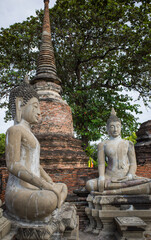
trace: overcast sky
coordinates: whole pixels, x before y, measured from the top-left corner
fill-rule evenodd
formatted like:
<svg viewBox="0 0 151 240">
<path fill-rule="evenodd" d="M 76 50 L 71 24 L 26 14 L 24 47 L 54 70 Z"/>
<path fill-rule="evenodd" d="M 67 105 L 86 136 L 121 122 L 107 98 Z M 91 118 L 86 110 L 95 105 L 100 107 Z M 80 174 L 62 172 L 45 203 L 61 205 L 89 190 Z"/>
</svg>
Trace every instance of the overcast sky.
<svg viewBox="0 0 151 240">
<path fill-rule="evenodd" d="M 32 15 L 35 16 L 35 11 L 43 8 L 44 7 L 43 0 L 0 0 L 0 27 L 4 27 L 4 28 L 8 27 L 13 24 L 17 22 L 21 22 L 25 20 L 26 20 L 26 18 Z M 4 122 L 5 111 L 4 110 L 0 110 L 0 133 L 5 133 L 8 127 L 11 127 L 9 126 L 13 125 L 13 121 L 8 122 L 7 124 L 5 123 Z M 147 110 L 144 106 L 142 102 L 138 102 L 138 101 L 134 103 L 138 103 L 141 104 L 141 109 L 143 112 L 143 114 L 138 116 L 141 123 L 151 119 L 151 110 Z M 50 1 L 49 5 L 51 9 L 54 5 L 56 0 L 50 0 Z M 132 95 L 134 98 L 135 101 L 135 95 L 138 95 L 132 93 Z"/>
</svg>

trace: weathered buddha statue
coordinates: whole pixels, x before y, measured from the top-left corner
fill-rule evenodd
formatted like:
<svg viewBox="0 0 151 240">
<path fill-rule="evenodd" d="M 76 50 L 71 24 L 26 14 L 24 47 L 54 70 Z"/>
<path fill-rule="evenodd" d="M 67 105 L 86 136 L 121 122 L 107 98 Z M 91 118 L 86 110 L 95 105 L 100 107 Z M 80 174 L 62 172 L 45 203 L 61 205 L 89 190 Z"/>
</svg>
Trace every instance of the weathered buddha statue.
<svg viewBox="0 0 151 240">
<path fill-rule="evenodd" d="M 136 171 L 137 167 L 134 146 L 132 142 L 121 138 L 121 122 L 116 115 L 116 112 L 112 108 L 111 114 L 107 122 L 107 130 L 110 137 L 109 140 L 106 140 L 98 145 L 98 164 L 99 178 L 90 180 L 86 182 L 86 188 L 89 192 L 93 191 L 97 191 L 104 195 L 113 194 L 147 194 L 151 193 L 151 179 L 136 176 Z M 105 167 L 105 159 L 107 162 L 107 167 Z"/>
<path fill-rule="evenodd" d="M 38 117 L 40 113 L 39 103 L 37 94 L 33 87 L 29 83 L 27 77 L 23 84 L 13 89 L 10 94 L 10 105 L 15 124 L 15 125 L 8 129 L 6 137 L 6 161 L 9 174 L 5 197 L 7 212 L 8 215 L 14 219 L 28 222 L 33 221 L 39 222 L 40 221 L 47 222 L 53 211 L 58 207 L 60 207 L 65 200 L 67 195 L 67 186 L 62 183 L 54 183 L 51 178 L 40 165 L 40 146 L 38 141 L 31 131 L 31 124 L 34 124 L 38 122 Z"/>
</svg>

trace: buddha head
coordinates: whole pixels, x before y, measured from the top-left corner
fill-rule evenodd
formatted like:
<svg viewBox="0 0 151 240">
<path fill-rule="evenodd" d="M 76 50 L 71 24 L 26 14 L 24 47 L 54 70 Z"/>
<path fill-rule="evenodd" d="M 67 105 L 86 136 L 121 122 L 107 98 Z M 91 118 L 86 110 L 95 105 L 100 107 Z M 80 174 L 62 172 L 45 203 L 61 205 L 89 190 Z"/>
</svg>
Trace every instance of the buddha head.
<svg viewBox="0 0 151 240">
<path fill-rule="evenodd" d="M 37 93 L 34 89 L 29 83 L 28 77 L 26 76 L 23 83 L 20 85 L 11 90 L 9 100 L 10 109 L 12 114 L 13 120 L 14 118 L 15 123 L 18 123 L 23 119 L 28 122 L 28 123 L 33 124 L 38 122 L 38 117 L 40 113 L 39 102 L 39 98 Z"/>
<path fill-rule="evenodd" d="M 116 116 L 116 113 L 113 107 L 109 118 L 107 121 L 107 131 L 109 135 L 110 136 L 114 138 L 118 137 L 119 135 L 120 137 L 121 131 L 121 123 L 120 119 Z"/>
</svg>

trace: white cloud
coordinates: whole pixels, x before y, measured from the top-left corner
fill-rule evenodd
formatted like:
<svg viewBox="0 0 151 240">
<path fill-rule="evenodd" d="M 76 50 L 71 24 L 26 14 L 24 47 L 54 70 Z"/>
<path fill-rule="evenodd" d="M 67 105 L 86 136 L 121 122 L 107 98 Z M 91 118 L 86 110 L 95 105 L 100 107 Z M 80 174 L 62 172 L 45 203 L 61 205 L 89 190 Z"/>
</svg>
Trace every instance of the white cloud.
<svg viewBox="0 0 151 240">
<path fill-rule="evenodd" d="M 44 8 L 44 4 L 42 0 L 4 0 L 6 1 L 1 0 L 0 3 L 0 27 L 4 27 L 5 28 L 10 26 L 8 25 L 11 25 L 17 22 L 21 22 L 25 20 L 26 20 L 26 18 L 32 15 L 35 16 L 35 11 Z M 49 6 L 51 9 L 54 5 L 56 1 L 57 0 L 51 0 L 49 4 Z"/>
</svg>

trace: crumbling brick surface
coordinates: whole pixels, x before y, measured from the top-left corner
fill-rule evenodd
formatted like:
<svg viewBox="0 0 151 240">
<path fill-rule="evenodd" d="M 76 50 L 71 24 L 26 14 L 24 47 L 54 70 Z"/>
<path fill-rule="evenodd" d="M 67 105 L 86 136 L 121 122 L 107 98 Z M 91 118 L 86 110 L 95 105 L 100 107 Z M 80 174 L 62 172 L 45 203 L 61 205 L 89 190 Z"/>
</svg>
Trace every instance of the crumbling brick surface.
<svg viewBox="0 0 151 240">
<path fill-rule="evenodd" d="M 73 126 L 72 115 L 70 107 L 62 101 L 63 102 L 56 101 L 53 99 L 49 98 L 42 101 L 40 101 L 41 114 L 39 122 L 37 125 L 33 126 L 33 132 L 36 134 L 42 134 L 55 133 L 63 135 L 69 135 L 73 136 Z"/>
<path fill-rule="evenodd" d="M 137 133 L 137 144 L 135 146 L 136 155 L 137 159 L 137 163 L 140 164 L 151 164 L 151 120 L 150 120 L 148 121 L 147 121 L 142 124 L 141 125 Z"/>
<path fill-rule="evenodd" d="M 36 136 L 40 143 L 41 147 L 41 154 L 40 152 L 41 164 L 44 166 L 54 168 L 66 168 L 87 167 L 88 162 L 88 158 L 82 148 L 82 143 L 80 140 L 76 139 L 69 135 L 51 134 L 37 134 Z"/>
</svg>

